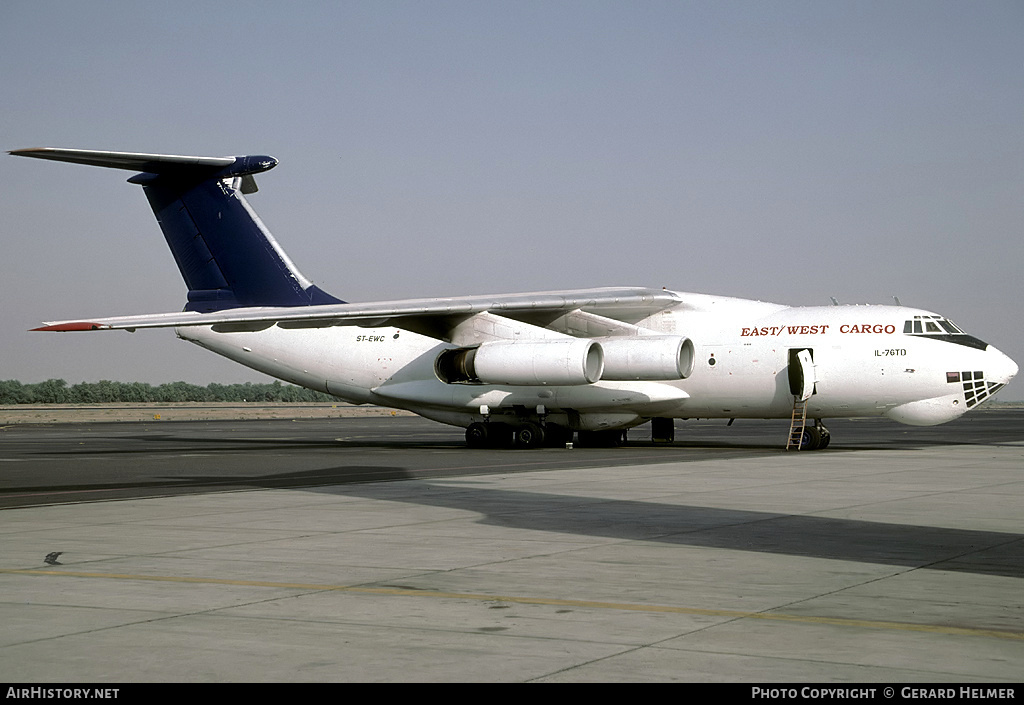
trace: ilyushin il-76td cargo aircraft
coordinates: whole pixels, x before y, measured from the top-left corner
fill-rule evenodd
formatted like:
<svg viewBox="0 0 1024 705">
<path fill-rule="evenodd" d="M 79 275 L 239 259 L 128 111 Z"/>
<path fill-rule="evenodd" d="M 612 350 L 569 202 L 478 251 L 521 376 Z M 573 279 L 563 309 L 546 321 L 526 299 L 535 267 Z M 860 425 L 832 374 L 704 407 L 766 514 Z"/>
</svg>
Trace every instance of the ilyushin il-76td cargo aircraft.
<svg viewBox="0 0 1024 705">
<path fill-rule="evenodd" d="M 436 421 L 465 428 L 467 443 L 475 447 L 532 447 L 577 441 L 580 445 L 618 445 L 628 429 L 650 421 L 653 441 L 671 442 L 676 418 L 774 418 L 791 420 L 787 448 L 811 450 L 827 447 L 831 436 L 821 421 L 830 417 L 885 417 L 911 425 L 934 425 L 955 419 L 991 396 L 1014 377 L 1019 367 L 998 349 L 966 333 L 942 315 L 898 305 L 795 307 L 727 297 L 645 288 L 608 288 L 347 304 L 322 290 L 301 274 L 244 198 L 257 189 L 253 175 L 273 168 L 278 161 L 270 156 L 202 157 L 40 148 L 12 151 L 14 155 L 136 171 L 128 181 L 143 188 L 187 286 L 187 303 L 182 312 L 51 322 L 36 330 L 57 331 L 174 328 L 179 337 L 266 374 L 355 403 L 405 409 Z"/>
</svg>

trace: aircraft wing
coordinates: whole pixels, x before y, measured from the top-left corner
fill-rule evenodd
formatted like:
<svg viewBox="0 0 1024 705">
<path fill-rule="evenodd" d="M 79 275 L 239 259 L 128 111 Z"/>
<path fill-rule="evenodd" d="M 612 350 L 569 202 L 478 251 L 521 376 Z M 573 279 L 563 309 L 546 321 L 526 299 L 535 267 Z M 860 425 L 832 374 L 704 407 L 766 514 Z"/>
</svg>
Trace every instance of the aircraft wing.
<svg viewBox="0 0 1024 705">
<path fill-rule="evenodd" d="M 337 326 L 391 326 L 443 337 L 445 332 L 474 314 L 489 312 L 526 321 L 552 320 L 563 314 L 579 311 L 630 324 L 679 303 L 681 299 L 673 292 L 661 289 L 614 287 L 606 288 L 548 292 L 320 305 L 311 306 L 234 308 L 210 313 L 184 312 L 95 318 L 49 322 L 34 331 L 132 330 L 146 328 L 214 326 L 223 331 L 259 330 L 275 325 L 285 328 L 311 328 Z"/>
</svg>

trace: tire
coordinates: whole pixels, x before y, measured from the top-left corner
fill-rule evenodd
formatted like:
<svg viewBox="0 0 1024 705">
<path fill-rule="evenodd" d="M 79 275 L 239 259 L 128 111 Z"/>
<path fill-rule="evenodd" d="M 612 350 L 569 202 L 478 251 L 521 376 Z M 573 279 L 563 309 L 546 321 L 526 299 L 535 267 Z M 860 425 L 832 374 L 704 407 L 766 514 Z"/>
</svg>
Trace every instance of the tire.
<svg viewBox="0 0 1024 705">
<path fill-rule="evenodd" d="M 817 449 L 823 449 L 827 448 L 830 442 L 831 438 L 831 434 L 826 430 L 821 431 L 821 438 Z"/>
<path fill-rule="evenodd" d="M 488 446 L 489 438 L 489 430 L 487 425 L 479 422 L 470 425 L 466 430 L 466 441 L 469 448 L 484 448 Z"/>
<path fill-rule="evenodd" d="M 815 450 L 821 447 L 821 433 L 817 428 L 812 426 L 813 427 L 806 427 L 800 441 L 800 450 Z"/>
<path fill-rule="evenodd" d="M 545 434 L 543 429 L 538 425 L 531 423 L 526 423 L 515 429 L 514 436 L 514 445 L 519 448 L 530 449 L 539 447 L 543 445 Z"/>
</svg>

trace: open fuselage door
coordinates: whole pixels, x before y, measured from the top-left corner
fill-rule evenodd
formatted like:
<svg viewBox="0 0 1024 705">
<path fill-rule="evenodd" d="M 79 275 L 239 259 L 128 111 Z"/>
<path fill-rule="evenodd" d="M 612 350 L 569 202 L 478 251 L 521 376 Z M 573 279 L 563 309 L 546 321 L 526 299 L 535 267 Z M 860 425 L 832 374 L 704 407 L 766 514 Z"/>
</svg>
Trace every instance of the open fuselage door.
<svg viewBox="0 0 1024 705">
<path fill-rule="evenodd" d="M 813 359 L 811 349 L 789 349 L 789 381 L 791 393 L 800 401 L 807 401 L 813 394 L 816 380 Z"/>
</svg>

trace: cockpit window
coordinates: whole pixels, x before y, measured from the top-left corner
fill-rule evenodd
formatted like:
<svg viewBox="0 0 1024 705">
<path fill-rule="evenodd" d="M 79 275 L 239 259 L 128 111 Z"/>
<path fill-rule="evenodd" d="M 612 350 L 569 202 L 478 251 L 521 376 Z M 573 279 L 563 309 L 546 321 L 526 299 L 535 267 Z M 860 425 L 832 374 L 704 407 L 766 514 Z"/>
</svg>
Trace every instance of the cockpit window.
<svg viewBox="0 0 1024 705">
<path fill-rule="evenodd" d="M 913 335 L 944 341 L 984 350 L 988 347 L 986 343 L 972 336 L 966 334 L 951 321 L 945 318 L 935 315 L 918 315 L 909 320 L 905 321 L 904 334 Z"/>
</svg>

